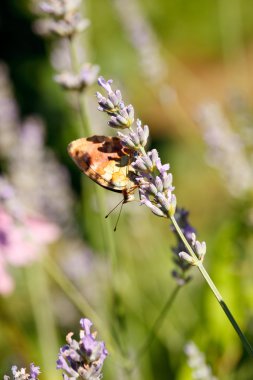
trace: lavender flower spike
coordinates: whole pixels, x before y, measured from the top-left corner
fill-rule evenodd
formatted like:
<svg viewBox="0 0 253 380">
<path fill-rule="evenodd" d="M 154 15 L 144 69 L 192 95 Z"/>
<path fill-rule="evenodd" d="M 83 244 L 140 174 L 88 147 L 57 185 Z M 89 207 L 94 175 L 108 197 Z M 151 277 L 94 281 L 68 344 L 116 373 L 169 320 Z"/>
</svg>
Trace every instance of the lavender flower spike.
<svg viewBox="0 0 253 380">
<path fill-rule="evenodd" d="M 97 92 L 96 95 L 99 105 L 98 110 L 105 112 L 111 117 L 108 123 L 111 127 L 121 129 L 130 128 L 134 121 L 134 109 L 132 105 L 127 105 L 127 106 L 123 103 L 121 94 L 120 90 L 113 91 L 111 87 L 112 81 L 111 79 L 107 81 L 102 77 L 98 77 L 98 83 L 108 94 L 107 98 L 103 96 L 100 92 Z"/>
<path fill-rule="evenodd" d="M 102 378 L 102 369 L 103 363 L 108 353 L 105 347 L 105 342 L 95 340 L 96 332 L 92 333 L 90 331 L 92 323 L 89 319 L 84 318 L 79 321 L 82 328 L 80 331 L 80 338 L 79 342 L 74 339 L 72 339 L 73 333 L 69 333 L 66 338 L 67 344 L 60 349 L 59 357 L 57 361 L 57 369 L 63 370 L 64 374 L 64 380 L 72 380 L 76 378 L 88 380 L 98 380 Z"/>
<path fill-rule="evenodd" d="M 174 260 L 173 260 L 177 267 L 177 269 L 172 271 L 172 275 L 175 279 L 179 285 L 183 285 L 191 279 L 189 276 L 186 276 L 186 272 L 189 270 L 192 265 L 197 265 L 198 263 L 188 252 L 187 248 L 179 236 L 174 226 L 171 226 L 171 229 L 175 235 L 177 239 L 177 246 L 172 248 L 174 255 Z M 198 260 L 202 262 L 204 258 L 206 251 L 206 242 L 199 242 L 196 238 L 195 229 L 189 224 L 188 219 L 189 212 L 182 208 L 176 208 L 175 218 L 179 226 L 187 241 L 196 254 Z"/>
<path fill-rule="evenodd" d="M 31 363 L 30 366 L 30 373 L 27 373 L 25 368 L 20 368 L 22 369 L 18 370 L 17 366 L 12 366 L 11 371 L 12 371 L 13 379 L 14 380 L 38 380 L 38 376 L 41 372 L 40 371 L 40 367 L 34 365 L 34 363 Z M 4 378 L 4 380 L 9 380 L 10 378 L 9 376 L 5 375 Z"/>
</svg>

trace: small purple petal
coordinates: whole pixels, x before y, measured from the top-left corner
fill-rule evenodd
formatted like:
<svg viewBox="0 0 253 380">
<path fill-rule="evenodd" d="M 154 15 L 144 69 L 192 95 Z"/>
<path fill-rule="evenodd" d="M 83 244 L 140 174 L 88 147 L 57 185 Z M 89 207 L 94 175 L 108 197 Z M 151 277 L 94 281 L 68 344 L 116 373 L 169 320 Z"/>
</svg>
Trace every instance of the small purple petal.
<svg viewBox="0 0 253 380">
<path fill-rule="evenodd" d="M 113 82 L 113 81 L 114 80 L 110 79 L 107 81 L 105 81 L 105 80 L 101 75 L 98 79 L 98 84 L 102 87 L 109 93 L 111 93 L 112 92 L 111 85 Z"/>
<path fill-rule="evenodd" d="M 80 320 L 80 324 L 81 326 L 84 330 L 86 335 L 89 335 L 90 333 L 90 329 L 93 324 L 88 318 L 83 318 Z"/>
<path fill-rule="evenodd" d="M 31 363 L 30 366 L 30 375 L 32 379 L 36 379 L 40 373 L 41 373 L 40 368 L 39 366 L 35 366 L 34 363 Z"/>
<path fill-rule="evenodd" d="M 158 192 L 162 192 L 163 190 L 163 183 L 160 177 L 158 176 L 156 176 L 155 181 L 155 185 L 157 189 Z"/>
</svg>

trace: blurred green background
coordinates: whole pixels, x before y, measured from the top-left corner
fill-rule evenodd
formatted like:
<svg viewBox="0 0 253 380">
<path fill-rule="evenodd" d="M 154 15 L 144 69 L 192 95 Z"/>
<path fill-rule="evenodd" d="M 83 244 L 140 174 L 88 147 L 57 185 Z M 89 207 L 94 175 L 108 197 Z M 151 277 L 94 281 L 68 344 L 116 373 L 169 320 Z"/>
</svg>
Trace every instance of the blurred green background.
<svg viewBox="0 0 253 380">
<path fill-rule="evenodd" d="M 205 240 L 208 248 L 205 265 L 249 341 L 253 342 L 252 236 L 253 220 L 252 191 L 242 196 L 233 197 L 218 170 L 209 166 L 206 157 L 207 148 L 203 140 L 202 131 L 195 118 L 199 105 L 210 100 L 218 101 L 230 119 L 234 117 L 229 107 L 231 95 L 237 94 L 247 105 L 247 116 L 251 117 L 252 105 L 253 5 L 251 0 L 212 0 L 198 1 L 138 0 L 141 15 L 149 25 L 168 73 L 155 83 L 149 82 L 140 63 L 139 51 L 132 44 L 113 1 L 84 0 L 83 15 L 91 20 L 91 26 L 81 37 L 88 61 L 100 65 L 100 72 L 106 79 L 113 78 L 116 88 L 120 88 L 126 103 L 134 104 L 136 116 L 149 125 L 151 133 L 150 147 L 158 149 L 163 161 L 171 164 L 178 204 L 190 211 L 190 222 L 196 229 L 199 240 Z M 103 248 L 98 214 L 92 204 L 87 206 L 95 185 L 85 180 L 82 186 L 81 175 L 66 153 L 66 144 L 78 137 L 76 131 L 79 120 L 66 95 L 52 79 L 55 72 L 50 63 L 53 42 L 44 40 L 33 32 L 32 24 L 36 18 L 32 13 L 28 1 L 2 0 L 0 18 L 1 60 L 8 65 L 14 93 L 22 118 L 32 114 L 39 114 L 46 124 L 46 145 L 54 151 L 59 161 L 68 168 L 74 200 L 72 211 L 75 221 L 75 232 L 65 236 L 51 248 L 49 253 L 97 312 L 106 331 L 97 331 L 104 341 L 114 328 L 113 312 L 119 305 L 122 318 L 119 322 L 122 342 L 127 357 L 132 358 L 149 332 L 155 320 L 176 285 L 170 274 L 173 268 L 171 248 L 176 243 L 166 220 L 158 218 L 135 202 L 125 205 L 117 231 L 114 235 L 117 259 L 116 270 L 119 283 L 120 303 L 111 299 L 110 259 Z M 105 363 L 104 379 L 166 379 L 185 380 L 193 378 L 184 351 L 185 343 L 193 340 L 203 353 L 215 376 L 220 379 L 248 380 L 253 378 L 251 359 L 244 353 L 240 342 L 214 297 L 195 268 L 190 271 L 194 279 L 181 289 L 150 347 L 136 365 L 137 370 L 127 377 L 114 350 Z M 42 368 L 42 379 L 60 379 L 60 374 L 53 370 L 57 354 L 53 348 L 64 343 L 64 338 L 68 331 L 78 332 L 78 322 L 82 314 L 56 282 L 53 275 L 49 276 L 38 263 L 26 268 L 12 268 L 11 272 L 15 279 L 16 289 L 10 296 L 0 298 L 0 375 L 8 373 L 12 364 L 26 366 L 33 361 Z M 107 117 L 98 113 L 94 93 L 99 90 L 96 84 L 86 92 L 87 111 L 94 133 L 114 134 L 106 125 Z M 38 325 L 44 308 L 54 331 L 48 330 L 47 339 L 39 339 Z M 121 199 L 119 195 L 104 191 L 107 211 Z M 76 239 L 83 242 L 80 257 L 72 258 L 72 242 Z M 28 288 L 37 281 L 38 288 L 48 287 L 48 294 L 32 295 Z M 160 93 L 166 83 L 166 102 L 160 100 Z M 55 354 L 47 358 L 45 354 L 47 343 Z M 50 362 L 50 376 L 43 364 Z M 116 219 L 116 214 L 111 217 L 112 230 Z M 232 123 L 239 134 L 241 126 Z M 55 335 L 55 346 L 51 342 L 51 334 Z M 82 256 L 88 255 L 89 265 Z M 252 145 L 248 149 L 252 160 Z"/>
</svg>

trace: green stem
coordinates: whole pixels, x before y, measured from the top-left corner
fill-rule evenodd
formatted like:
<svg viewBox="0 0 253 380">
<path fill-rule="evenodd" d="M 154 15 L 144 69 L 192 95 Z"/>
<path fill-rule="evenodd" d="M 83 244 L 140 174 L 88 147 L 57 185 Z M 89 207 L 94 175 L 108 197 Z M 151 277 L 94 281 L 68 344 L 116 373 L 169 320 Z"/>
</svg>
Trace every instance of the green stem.
<svg viewBox="0 0 253 380">
<path fill-rule="evenodd" d="M 110 347 L 110 351 L 112 348 L 111 337 L 107 333 L 107 329 L 105 325 L 102 320 L 90 305 L 85 299 L 81 293 L 66 276 L 60 269 L 52 259 L 48 256 L 44 261 L 44 266 L 47 272 L 51 277 L 58 285 L 60 287 L 75 306 L 81 313 L 82 315 L 86 316 L 91 319 L 95 326 L 97 330 L 102 333 L 106 342 Z"/>
<path fill-rule="evenodd" d="M 91 134 L 91 130 L 89 124 L 85 106 L 85 101 L 84 97 L 81 92 L 77 91 L 77 105 L 78 113 L 80 117 L 81 126 L 79 134 L 80 134 L 80 138 L 84 133 L 84 136 L 90 136 Z M 75 74 L 77 74 L 79 70 L 79 66 L 78 59 L 75 48 L 74 41 L 73 37 L 69 37 L 68 42 L 69 40 L 69 47 L 70 55 L 71 59 L 72 69 Z"/>
<path fill-rule="evenodd" d="M 92 135 L 92 131 L 88 120 L 88 116 L 86 111 L 85 100 L 85 95 L 80 93 L 78 93 L 77 97 L 78 109 L 81 120 L 82 128 L 83 126 L 83 131 L 85 136 L 90 136 Z"/>
<path fill-rule="evenodd" d="M 106 214 L 105 207 L 105 203 L 103 194 L 101 190 L 102 189 L 95 185 L 95 192 L 99 210 L 99 214 L 101 226 L 103 232 L 103 236 L 105 251 L 109 253 L 111 258 L 112 265 L 114 269 L 116 265 L 116 251 L 113 237 L 112 232 L 111 224 L 109 220 L 105 223 L 104 217 Z M 77 97 L 78 109 L 81 121 L 82 126 L 82 130 L 85 136 L 90 136 L 92 133 L 88 120 L 85 104 L 85 99 L 82 93 L 78 92 Z M 78 66 L 79 66 L 73 38 L 69 38 L 69 46 L 72 65 L 73 72 L 78 72 Z"/>
<path fill-rule="evenodd" d="M 57 336 L 54 318 L 52 310 L 51 294 L 49 288 L 48 279 L 41 262 L 35 264 L 31 267 L 25 268 L 26 281 L 31 303 L 32 310 L 36 326 L 42 359 L 43 367 L 47 369 L 50 378 L 54 378 L 56 374 L 55 363 L 55 359 L 59 350 L 59 346 Z"/>
<path fill-rule="evenodd" d="M 196 265 L 209 286 L 216 298 L 229 320 L 233 327 L 237 333 L 245 349 L 251 357 L 253 355 L 253 349 L 234 318 L 228 307 L 224 301 L 216 286 L 215 285 L 204 267 L 202 262 L 198 258 L 182 232 L 174 216 L 171 216 L 171 220 L 177 232 L 188 251 L 194 261 L 194 265 Z"/>
<path fill-rule="evenodd" d="M 182 286 L 181 285 L 177 285 L 169 296 L 169 297 L 166 302 L 160 313 L 154 323 L 152 327 L 146 340 L 137 353 L 135 361 L 135 364 L 150 346 L 154 340 L 155 336 L 160 328 L 167 314 L 177 295 Z"/>
</svg>

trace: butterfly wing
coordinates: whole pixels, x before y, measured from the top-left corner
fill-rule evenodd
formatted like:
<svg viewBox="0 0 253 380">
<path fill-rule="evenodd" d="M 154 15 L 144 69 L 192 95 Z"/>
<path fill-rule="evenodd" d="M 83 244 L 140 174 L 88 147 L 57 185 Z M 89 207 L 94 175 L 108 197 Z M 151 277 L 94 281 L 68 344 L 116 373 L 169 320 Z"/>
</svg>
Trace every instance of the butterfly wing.
<svg viewBox="0 0 253 380">
<path fill-rule="evenodd" d="M 134 171 L 130 164 L 131 162 L 132 152 L 123 146 L 119 138 L 115 137 L 101 136 L 96 135 L 91 137 L 78 139 L 70 143 L 68 147 L 68 152 L 70 156 L 81 170 L 84 173 L 90 178 L 104 188 L 117 192 L 123 192 L 135 186 L 131 179 L 131 177 Z"/>
</svg>

